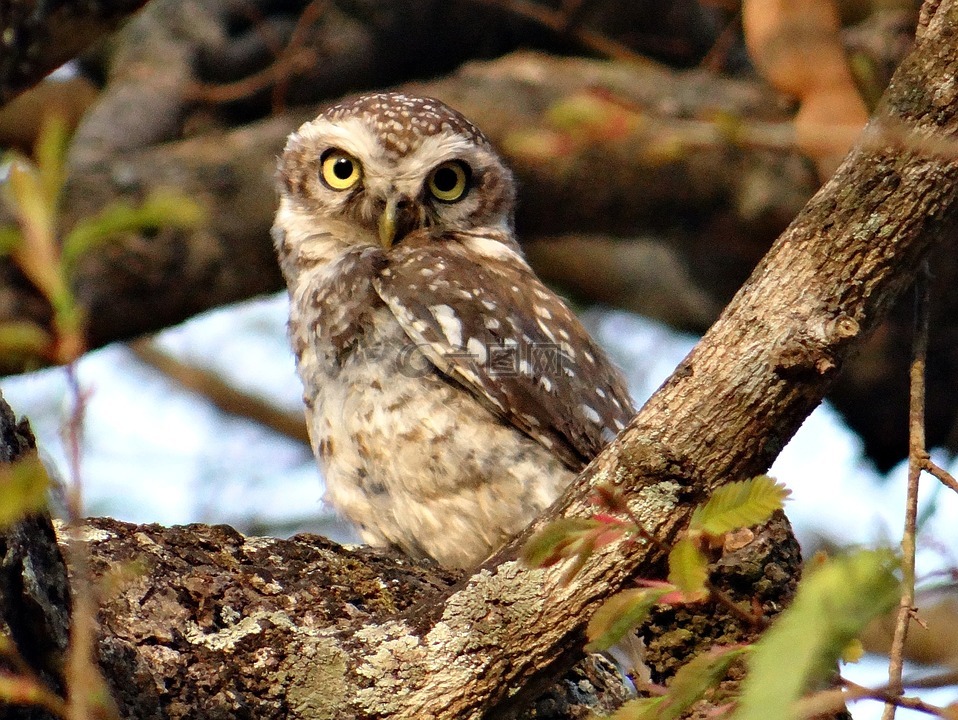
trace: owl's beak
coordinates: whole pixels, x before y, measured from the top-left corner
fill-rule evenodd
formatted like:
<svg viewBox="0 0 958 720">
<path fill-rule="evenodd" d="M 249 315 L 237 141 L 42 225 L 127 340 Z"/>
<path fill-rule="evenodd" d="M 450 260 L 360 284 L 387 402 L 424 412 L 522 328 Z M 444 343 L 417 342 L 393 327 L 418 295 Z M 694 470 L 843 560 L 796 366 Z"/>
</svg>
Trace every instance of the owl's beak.
<svg viewBox="0 0 958 720">
<path fill-rule="evenodd" d="M 378 219 L 378 232 L 380 243 L 385 250 L 389 250 L 393 245 L 399 242 L 408 234 L 421 227 L 423 221 L 421 208 L 415 201 L 404 195 L 396 193 L 386 199 L 385 205 Z"/>
<path fill-rule="evenodd" d="M 382 246 L 385 250 L 389 250 L 392 246 L 395 238 L 397 226 L 397 208 L 399 199 L 394 195 L 387 200 L 386 205 L 378 219 L 378 232 L 380 241 Z"/>
</svg>

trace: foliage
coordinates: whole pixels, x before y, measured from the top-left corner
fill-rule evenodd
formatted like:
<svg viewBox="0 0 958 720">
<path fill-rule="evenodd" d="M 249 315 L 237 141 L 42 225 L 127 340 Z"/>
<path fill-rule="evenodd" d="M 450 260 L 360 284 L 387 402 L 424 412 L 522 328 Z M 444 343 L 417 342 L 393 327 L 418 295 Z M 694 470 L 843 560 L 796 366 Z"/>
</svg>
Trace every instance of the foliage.
<svg viewBox="0 0 958 720">
<path fill-rule="evenodd" d="M 900 589 L 895 573 L 898 561 L 891 552 L 880 550 L 862 550 L 830 560 L 810 570 L 800 584 L 794 600 L 756 644 L 749 662 L 749 672 L 742 685 L 738 708 L 733 720 L 763 720 L 770 717 L 786 719 L 797 718 L 793 706 L 803 694 L 832 675 L 843 652 L 873 618 L 891 609 L 898 601 Z"/>
<path fill-rule="evenodd" d="M 657 696 L 632 700 L 611 717 L 615 720 L 670 720 L 680 716 L 721 682 L 733 662 L 748 653 L 749 668 L 733 719 L 797 718 L 796 701 L 834 674 L 839 658 L 856 656 L 856 638 L 870 620 L 893 607 L 899 597 L 895 555 L 886 551 L 864 550 L 820 563 L 800 584 L 794 601 L 754 646 L 715 649 L 694 658 L 676 673 L 667 689 Z M 642 580 L 642 586 L 614 594 L 593 613 L 586 630 L 588 651 L 608 650 L 643 622 L 657 604 L 695 603 L 713 595 L 708 579 L 708 550 L 721 546 L 725 534 L 767 521 L 788 497 L 788 489 L 765 475 L 721 487 L 693 512 L 689 526 L 668 551 L 668 581 Z M 570 559 L 573 573 L 566 572 L 565 580 L 582 568 L 597 548 L 620 539 L 642 538 L 650 543 L 658 541 L 638 523 L 622 496 L 609 487 L 601 487 L 594 501 L 605 511 L 588 518 L 569 518 L 550 524 L 534 535 L 525 547 L 525 561 L 543 568 Z"/>
<path fill-rule="evenodd" d="M 6 157 L 7 180 L 2 187 L 4 200 L 17 222 L 17 227 L 0 227 L 0 254 L 9 255 L 50 306 L 52 313 L 51 329 L 24 322 L 0 322 L 0 352 L 37 357 L 57 363 L 67 363 L 79 357 L 85 349 L 85 316 L 71 289 L 71 278 L 79 257 L 123 233 L 166 226 L 184 228 L 193 227 L 202 222 L 203 212 L 192 199 L 170 192 L 158 192 L 148 197 L 138 206 L 116 202 L 93 216 L 80 219 L 61 241 L 60 202 L 66 176 L 67 133 L 65 124 L 57 117 L 48 119 L 40 133 L 32 160 L 13 150 Z"/>
<path fill-rule="evenodd" d="M 50 483 L 46 470 L 35 453 L 26 456 L 15 462 L 6 464 L 0 464 L 0 531 L 15 523 L 28 514 L 45 508 L 47 503 L 47 493 Z"/>
</svg>

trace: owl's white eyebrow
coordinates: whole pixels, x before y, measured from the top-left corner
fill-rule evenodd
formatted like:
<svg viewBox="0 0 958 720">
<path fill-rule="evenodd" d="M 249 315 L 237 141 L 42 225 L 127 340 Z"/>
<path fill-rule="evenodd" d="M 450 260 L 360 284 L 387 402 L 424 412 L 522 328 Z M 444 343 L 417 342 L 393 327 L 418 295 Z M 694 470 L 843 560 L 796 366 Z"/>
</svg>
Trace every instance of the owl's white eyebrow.
<svg viewBox="0 0 958 720">
<path fill-rule="evenodd" d="M 442 162 L 460 157 L 474 149 L 475 145 L 467 138 L 454 134 L 429 136 L 424 138 L 418 148 L 410 153 L 408 160 L 419 160 L 423 165 L 428 164 L 430 168 Z"/>
<path fill-rule="evenodd" d="M 309 123 L 302 127 L 299 133 L 303 139 L 315 142 L 321 141 L 365 160 L 384 158 L 385 153 L 376 136 L 360 118 L 348 118 L 334 122 L 321 118 Z"/>
</svg>

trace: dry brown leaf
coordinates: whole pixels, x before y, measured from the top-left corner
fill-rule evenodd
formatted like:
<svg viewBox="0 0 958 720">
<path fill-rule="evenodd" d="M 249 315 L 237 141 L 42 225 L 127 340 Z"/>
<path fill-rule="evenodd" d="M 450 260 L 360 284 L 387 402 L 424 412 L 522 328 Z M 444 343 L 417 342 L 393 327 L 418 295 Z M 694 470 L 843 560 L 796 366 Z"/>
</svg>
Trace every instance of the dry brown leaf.
<svg viewBox="0 0 958 720">
<path fill-rule="evenodd" d="M 840 17 L 834 0 L 744 0 L 742 14 L 746 45 L 755 65 L 772 86 L 798 100 L 801 105 L 795 119 L 796 145 L 815 161 L 822 178 L 831 175 L 868 119 L 868 112 L 855 84 L 840 39 Z"/>
</svg>

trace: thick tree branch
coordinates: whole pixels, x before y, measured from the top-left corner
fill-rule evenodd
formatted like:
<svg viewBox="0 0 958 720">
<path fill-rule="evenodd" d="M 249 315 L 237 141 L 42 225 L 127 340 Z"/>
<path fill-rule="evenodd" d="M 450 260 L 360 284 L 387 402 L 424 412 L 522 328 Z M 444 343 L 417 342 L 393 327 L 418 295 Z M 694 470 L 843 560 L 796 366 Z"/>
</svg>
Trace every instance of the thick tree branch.
<svg viewBox="0 0 958 720">
<path fill-rule="evenodd" d="M 79 3 L 63 1 L 45 2 L 30 1 L 22 2 L 4 0 L 0 5 L 0 35 L 3 45 L 0 63 L 0 105 L 5 103 L 84 50 L 113 31 L 119 23 L 145 4 L 146 0 L 99 0 L 95 2 Z"/>
<path fill-rule="evenodd" d="M 710 331 L 620 437 L 586 471 L 549 513 L 549 517 L 586 515 L 594 511 L 588 500 L 597 482 L 617 484 L 646 528 L 667 545 L 684 526 L 694 504 L 719 485 L 764 471 L 805 418 L 820 401 L 853 350 L 874 330 L 911 282 L 920 263 L 953 226 L 956 215 L 958 159 L 901 140 L 900 127 L 916 137 L 954 138 L 958 124 L 958 95 L 951 92 L 958 67 L 958 0 L 941 0 L 913 52 L 899 70 L 867 134 L 839 170 L 790 225 Z M 253 643 L 267 630 L 272 643 L 294 648 L 287 664 L 273 668 L 264 691 L 276 693 L 288 716 L 378 718 L 452 718 L 511 717 L 531 689 L 560 674 L 579 656 L 584 624 L 597 603 L 637 575 L 653 577 L 661 573 L 662 554 L 647 546 L 627 552 L 613 545 L 597 553 L 572 585 L 561 584 L 562 568 L 527 570 L 514 561 L 515 544 L 465 581 L 448 589 L 423 589 L 417 603 L 357 628 L 348 624 L 289 626 L 283 613 L 237 618 L 231 604 L 213 604 L 202 572 L 194 579 L 208 620 L 193 637 L 211 653 L 229 653 Z M 181 536 L 179 553 L 195 565 L 232 563 L 231 558 L 211 559 L 188 531 Z M 233 539 L 234 552 L 271 554 L 279 545 Z M 334 577 L 303 578 L 305 591 L 318 601 Z M 171 658 L 170 645 L 176 638 L 152 637 L 157 663 Z M 220 698 L 221 706 L 244 712 L 245 697 L 233 689 Z M 270 574 L 247 577 L 248 585 L 270 593 Z M 114 665 L 136 668 L 128 648 L 119 646 Z M 151 537 L 133 535 L 143 555 L 152 554 Z M 140 601 L 162 602 L 144 582 Z M 108 629 L 106 643 L 123 629 Z M 166 611 L 177 613 L 178 602 L 169 602 Z M 268 652 L 256 656 L 269 663 Z"/>
<path fill-rule="evenodd" d="M 917 138 L 937 134 L 950 139 L 958 128 L 958 95 L 949 92 L 958 68 L 958 0 L 943 0 L 915 50 L 903 64 L 862 142 L 784 233 L 710 331 L 621 436 L 585 471 L 548 517 L 589 515 L 592 490 L 600 481 L 617 485 L 647 529 L 667 545 L 684 526 L 693 506 L 716 486 L 764 471 L 832 383 L 852 351 L 874 330 L 910 283 L 921 261 L 952 226 L 956 213 L 958 160 L 912 149 L 887 127 L 904 128 Z M 459 585 L 426 591 L 415 604 L 357 627 L 346 624 L 290 626 L 282 613 L 237 618 L 232 605 L 198 604 L 211 615 L 195 637 L 214 654 L 250 646 L 268 629 L 272 647 L 284 642 L 296 651 L 268 677 L 285 708 L 314 717 L 473 719 L 512 716 L 533 689 L 564 671 L 580 656 L 583 626 L 598 602 L 636 576 L 661 575 L 662 554 L 649 545 L 626 552 L 614 545 L 597 553 L 572 585 L 561 583 L 562 568 L 529 571 L 514 561 L 515 544 Z M 180 552 L 196 566 L 211 562 L 186 534 Z M 235 538 L 243 552 L 273 553 L 275 541 L 262 546 Z M 153 638 L 161 663 L 175 638 Z M 135 667 L 127 650 L 120 646 L 114 665 Z M 270 588 L 269 574 L 248 578 L 249 586 Z M 332 579 L 321 577 L 305 591 L 316 594 Z M 244 703 L 243 693 L 226 694 L 221 703 Z M 200 597 L 208 596 L 202 573 L 196 579 Z M 154 601 L 149 583 L 144 583 L 142 599 Z M 151 553 L 148 534 L 140 551 Z M 232 624 L 219 630 L 225 616 Z"/>
</svg>

